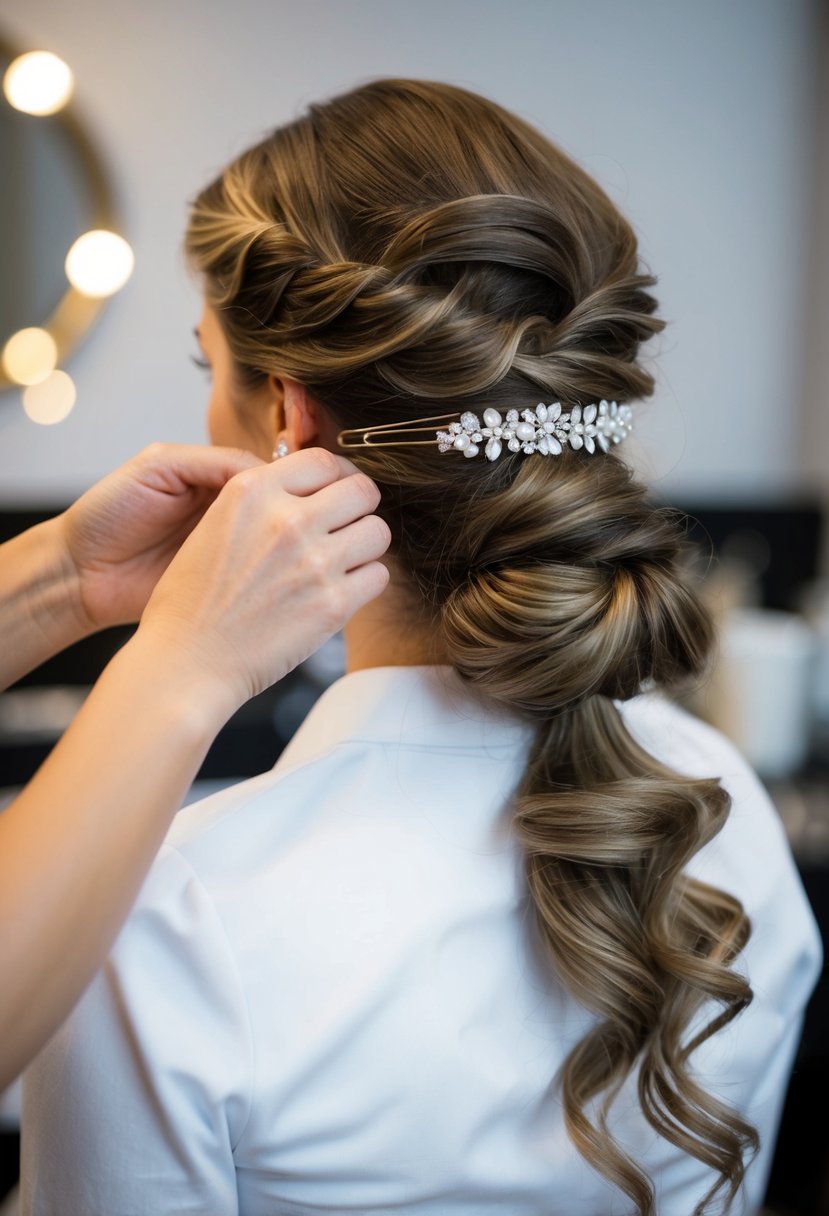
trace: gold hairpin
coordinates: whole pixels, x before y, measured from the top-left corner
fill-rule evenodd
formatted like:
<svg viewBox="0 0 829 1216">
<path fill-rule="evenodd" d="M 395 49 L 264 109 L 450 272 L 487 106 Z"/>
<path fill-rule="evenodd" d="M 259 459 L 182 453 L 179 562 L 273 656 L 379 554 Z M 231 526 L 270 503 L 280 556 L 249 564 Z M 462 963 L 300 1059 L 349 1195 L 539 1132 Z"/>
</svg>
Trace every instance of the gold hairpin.
<svg viewBox="0 0 829 1216">
<path fill-rule="evenodd" d="M 346 449 L 367 446 L 379 447 L 433 445 L 437 444 L 436 429 L 424 424 L 455 419 L 459 416 L 456 412 L 421 419 L 411 423 L 406 421 L 361 428 L 352 428 L 341 431 L 337 436 L 340 447 Z M 426 432 L 431 432 L 432 438 L 415 440 L 399 439 L 398 435 L 420 434 Z M 391 434 L 391 439 L 383 441 L 382 436 Z M 382 437 L 379 442 L 373 438 L 377 435 Z"/>
</svg>

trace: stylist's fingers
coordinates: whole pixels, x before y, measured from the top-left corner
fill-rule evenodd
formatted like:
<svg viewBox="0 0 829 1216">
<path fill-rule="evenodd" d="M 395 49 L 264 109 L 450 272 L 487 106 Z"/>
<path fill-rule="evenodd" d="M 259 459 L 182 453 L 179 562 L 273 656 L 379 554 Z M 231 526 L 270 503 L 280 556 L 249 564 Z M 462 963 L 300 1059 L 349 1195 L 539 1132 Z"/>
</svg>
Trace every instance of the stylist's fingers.
<svg viewBox="0 0 829 1216">
<path fill-rule="evenodd" d="M 310 495 L 341 479 L 357 473 L 355 466 L 349 461 L 321 448 L 310 448 L 301 450 L 275 462 L 273 468 L 279 479 L 279 483 L 285 492 L 298 496 Z"/>
<path fill-rule="evenodd" d="M 321 489 L 303 502 L 303 513 L 319 530 L 332 531 L 340 529 L 376 510 L 380 502 L 380 493 L 374 482 L 363 473 L 356 472 Z"/>
<path fill-rule="evenodd" d="M 373 600 L 383 592 L 388 584 L 390 576 L 388 569 L 381 561 L 371 561 L 346 574 L 342 584 L 343 610 L 346 618 L 352 616 L 357 610 Z"/>
<path fill-rule="evenodd" d="M 218 491 L 233 477 L 262 465 L 263 461 L 249 451 L 240 448 L 164 443 L 157 442 L 143 449 L 123 470 L 153 489 L 170 494 L 181 493 L 192 487 L 201 487 Z"/>
<path fill-rule="evenodd" d="M 361 535 L 373 539 L 359 548 L 359 558 L 345 565 L 333 558 L 338 569 L 345 569 L 382 555 L 390 541 L 390 529 L 379 519 L 370 515 L 380 504 L 380 492 L 374 482 L 349 462 L 317 447 L 298 452 L 261 470 L 247 471 L 235 480 L 232 489 L 243 495 L 248 491 L 257 498 L 263 493 L 263 475 L 270 484 L 270 493 L 287 495 L 285 506 L 279 510 L 272 506 L 274 527 L 283 530 L 291 517 L 305 539 L 313 543 L 327 533 L 336 533 L 359 520 L 366 525 Z M 337 549 L 347 555 L 352 533 L 340 537 Z M 292 498 L 296 500 L 291 511 L 288 505 Z"/>
<path fill-rule="evenodd" d="M 332 533 L 327 540 L 331 548 L 331 560 L 334 568 L 345 573 L 380 558 L 387 551 L 391 538 L 391 534 L 387 524 L 376 515 L 369 515 L 352 522 Z"/>
</svg>

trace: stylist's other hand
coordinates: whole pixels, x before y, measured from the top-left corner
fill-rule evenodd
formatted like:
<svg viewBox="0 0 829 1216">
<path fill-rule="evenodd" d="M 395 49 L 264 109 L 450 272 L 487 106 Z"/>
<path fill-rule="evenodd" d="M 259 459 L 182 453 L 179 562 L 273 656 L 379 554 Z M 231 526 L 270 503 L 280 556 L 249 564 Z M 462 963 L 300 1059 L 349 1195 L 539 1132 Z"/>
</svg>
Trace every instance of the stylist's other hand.
<svg viewBox="0 0 829 1216">
<path fill-rule="evenodd" d="M 183 663 L 197 685 L 220 694 L 227 715 L 292 670 L 338 630 L 355 611 L 383 591 L 390 576 L 380 560 L 390 541 L 390 529 L 374 514 L 381 497 L 375 484 L 346 460 L 318 447 L 242 472 L 230 479 L 187 539 L 154 590 L 133 640 L 161 648 L 170 659 L 174 677 Z"/>
<path fill-rule="evenodd" d="M 56 520 L 74 588 L 78 616 L 87 632 L 138 620 L 157 582 L 184 541 L 229 479 L 243 471 L 263 464 L 253 453 L 231 448 L 155 443 L 94 485 Z"/>
</svg>

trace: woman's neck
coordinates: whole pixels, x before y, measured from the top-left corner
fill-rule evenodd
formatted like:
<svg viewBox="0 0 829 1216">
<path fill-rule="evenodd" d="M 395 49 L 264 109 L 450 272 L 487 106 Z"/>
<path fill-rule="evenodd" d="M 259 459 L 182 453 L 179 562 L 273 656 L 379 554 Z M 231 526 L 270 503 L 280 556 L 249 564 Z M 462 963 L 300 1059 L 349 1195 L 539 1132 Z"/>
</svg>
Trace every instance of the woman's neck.
<svg viewBox="0 0 829 1216">
<path fill-rule="evenodd" d="M 386 558 L 385 563 L 390 571 L 390 582 L 383 593 L 355 613 L 344 628 L 347 658 L 346 671 L 351 672 L 367 668 L 385 666 L 409 666 L 443 664 L 449 660 L 435 639 L 435 631 L 422 604 L 411 586 L 400 573 L 393 559 Z"/>
</svg>

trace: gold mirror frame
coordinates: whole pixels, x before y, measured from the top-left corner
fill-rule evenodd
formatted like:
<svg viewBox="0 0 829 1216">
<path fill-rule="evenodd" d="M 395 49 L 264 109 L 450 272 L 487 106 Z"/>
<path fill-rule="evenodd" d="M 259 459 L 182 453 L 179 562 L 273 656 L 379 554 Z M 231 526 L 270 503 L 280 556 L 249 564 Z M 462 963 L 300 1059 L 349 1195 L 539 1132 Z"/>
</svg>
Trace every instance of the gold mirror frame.
<svg viewBox="0 0 829 1216">
<path fill-rule="evenodd" d="M 118 227 L 111 180 L 95 145 L 77 114 L 72 97 L 66 105 L 54 114 L 37 118 L 41 122 L 56 122 L 62 125 L 81 172 L 86 179 L 93 205 L 88 229 L 104 229 L 117 232 Z M 41 327 L 50 333 L 57 346 L 57 367 L 62 367 L 90 330 L 110 297 L 92 298 L 80 292 L 67 282 L 67 290 L 49 317 L 44 320 L 32 319 L 31 325 Z M 1 75 L 15 58 L 24 53 L 0 33 L 0 56 L 5 62 Z M 25 388 L 8 377 L 0 363 L 0 391 Z M 0 350 L 11 335 L 0 333 Z M 9 105 L 4 96 L 0 92 L 0 104 Z"/>
</svg>

